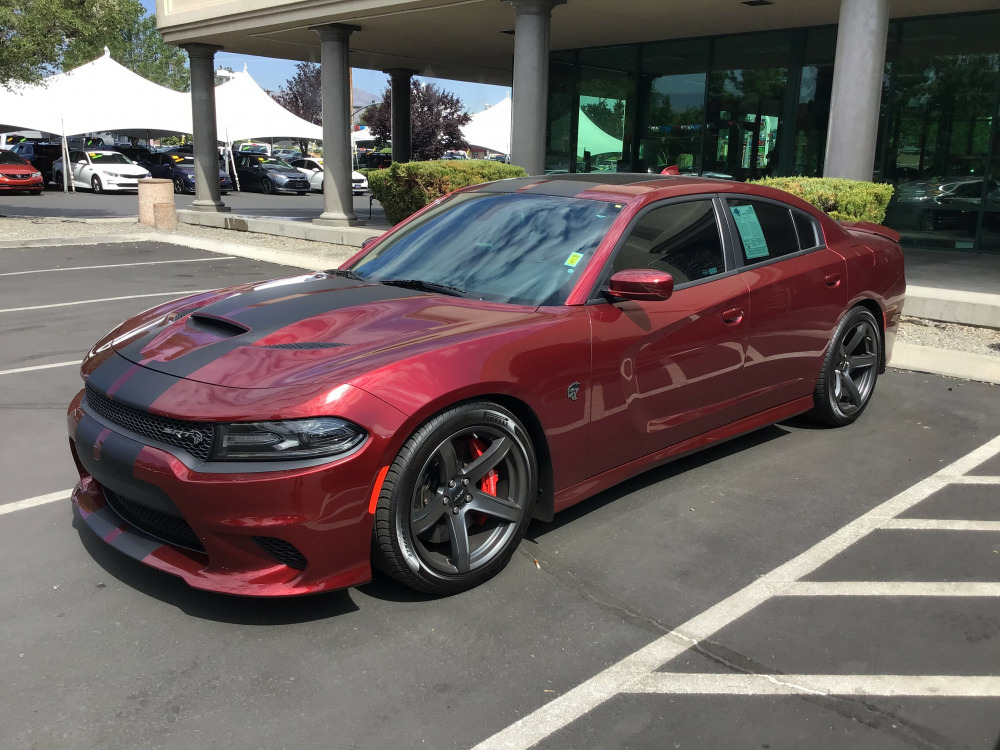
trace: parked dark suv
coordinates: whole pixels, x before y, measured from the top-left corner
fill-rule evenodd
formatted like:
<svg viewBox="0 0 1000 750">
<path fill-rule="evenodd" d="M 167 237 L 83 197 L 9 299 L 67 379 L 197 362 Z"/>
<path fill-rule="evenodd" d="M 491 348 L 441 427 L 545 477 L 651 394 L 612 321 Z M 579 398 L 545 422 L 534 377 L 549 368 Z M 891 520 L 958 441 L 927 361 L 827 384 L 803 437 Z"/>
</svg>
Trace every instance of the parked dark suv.
<svg viewBox="0 0 1000 750">
<path fill-rule="evenodd" d="M 22 141 L 8 149 L 23 158 L 41 172 L 45 184 L 49 183 L 53 177 L 52 163 L 61 157 L 61 145 L 57 143 Z"/>
</svg>

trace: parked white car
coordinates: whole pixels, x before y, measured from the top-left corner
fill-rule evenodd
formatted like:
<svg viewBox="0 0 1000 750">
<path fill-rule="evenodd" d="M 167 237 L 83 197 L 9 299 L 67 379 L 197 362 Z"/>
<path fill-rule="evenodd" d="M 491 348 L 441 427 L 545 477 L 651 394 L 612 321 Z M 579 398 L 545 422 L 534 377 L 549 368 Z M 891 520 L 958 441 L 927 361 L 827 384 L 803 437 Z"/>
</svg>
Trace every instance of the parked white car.
<svg viewBox="0 0 1000 750">
<path fill-rule="evenodd" d="M 138 180 L 151 176 L 149 171 L 135 163 L 122 153 L 109 150 L 91 150 L 85 151 L 73 150 L 68 154 L 71 166 L 70 176 L 74 187 L 90 188 L 94 193 L 116 190 L 138 190 Z M 63 158 L 53 162 L 53 177 L 56 184 L 60 186 L 63 182 Z"/>
<path fill-rule="evenodd" d="M 290 164 L 308 177 L 312 191 L 323 192 L 323 160 L 319 158 L 305 158 L 293 160 Z M 356 171 L 352 171 L 352 190 L 354 195 L 362 195 L 367 191 L 368 187 L 367 177 Z"/>
</svg>

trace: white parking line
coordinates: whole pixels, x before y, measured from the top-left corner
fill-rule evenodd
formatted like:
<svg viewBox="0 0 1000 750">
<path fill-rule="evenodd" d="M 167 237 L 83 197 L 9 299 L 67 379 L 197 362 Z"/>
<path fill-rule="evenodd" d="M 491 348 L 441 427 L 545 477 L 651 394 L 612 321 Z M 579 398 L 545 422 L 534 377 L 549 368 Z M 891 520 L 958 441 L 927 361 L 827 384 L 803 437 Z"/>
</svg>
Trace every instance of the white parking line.
<svg viewBox="0 0 1000 750">
<path fill-rule="evenodd" d="M 49 268 L 24 271 L 0 273 L 0 277 L 14 276 L 31 274 L 55 272 L 89 270 L 141 266 L 177 263 L 201 262 L 221 260 L 233 259 L 233 256 L 215 256 L 208 258 L 180 259 L 129 263 L 98 265 L 71 267 Z"/>
<path fill-rule="evenodd" d="M 170 292 L 153 293 L 87 300 L 14 308 L 0 309 L 0 313 L 18 312 L 53 308 L 124 300 L 156 297 L 171 296 L 179 298 L 185 296 L 203 293 L 213 290 L 207 289 L 205 290 L 189 290 Z"/>
<path fill-rule="evenodd" d="M 953 481 L 958 484 L 971 484 L 975 485 L 982 484 L 1000 484 L 1000 476 L 972 475 L 956 477 Z"/>
<path fill-rule="evenodd" d="M 809 675 L 654 673 L 641 678 L 626 692 L 633 693 L 752 695 L 797 695 L 905 696 L 966 697 L 1000 697 L 1000 676 L 952 676 L 948 675 L 926 676 L 902 675 Z"/>
<path fill-rule="evenodd" d="M 821 582 L 805 582 L 799 581 L 778 592 L 778 596 L 878 596 L 882 597 L 891 596 L 924 597 L 930 596 L 949 597 L 1000 597 L 1000 583 L 988 582 L 917 582 L 897 581 L 883 582 L 879 581 Z"/>
<path fill-rule="evenodd" d="M 882 529 L 911 530 L 940 530 L 963 531 L 1000 531 L 1000 521 L 984 521 L 962 520 L 908 518 L 904 519 L 894 519 L 888 520 L 882 525 Z"/>
<path fill-rule="evenodd" d="M 65 490 L 35 497 L 15 502 L 0 505 L 0 515 L 8 514 L 13 512 L 67 499 L 71 496 L 71 490 Z"/>
<path fill-rule="evenodd" d="M 76 365 L 80 365 L 80 359 L 72 361 L 18 368 L 4 370 L 0 370 L 0 376 L 40 370 L 61 367 Z"/>
<path fill-rule="evenodd" d="M 474 750 L 526 750 L 565 727 L 619 693 L 630 692 L 659 668 L 692 646 L 705 640 L 835 557 L 855 543 L 948 484 L 952 478 L 963 475 L 1000 453 L 1000 435 L 987 443 L 866 513 L 790 561 L 775 569 L 709 609 L 475 746 Z"/>
</svg>

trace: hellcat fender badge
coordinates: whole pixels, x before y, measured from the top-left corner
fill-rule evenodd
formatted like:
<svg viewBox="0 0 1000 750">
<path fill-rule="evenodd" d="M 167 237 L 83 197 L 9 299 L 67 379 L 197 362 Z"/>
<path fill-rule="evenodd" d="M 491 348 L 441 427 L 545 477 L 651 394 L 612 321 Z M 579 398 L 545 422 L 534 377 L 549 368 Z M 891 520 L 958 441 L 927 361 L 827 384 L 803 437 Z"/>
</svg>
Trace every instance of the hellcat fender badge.
<svg viewBox="0 0 1000 750">
<path fill-rule="evenodd" d="M 571 400 L 577 400 L 580 384 L 577 380 L 568 387 L 567 392 L 567 397 Z"/>
</svg>

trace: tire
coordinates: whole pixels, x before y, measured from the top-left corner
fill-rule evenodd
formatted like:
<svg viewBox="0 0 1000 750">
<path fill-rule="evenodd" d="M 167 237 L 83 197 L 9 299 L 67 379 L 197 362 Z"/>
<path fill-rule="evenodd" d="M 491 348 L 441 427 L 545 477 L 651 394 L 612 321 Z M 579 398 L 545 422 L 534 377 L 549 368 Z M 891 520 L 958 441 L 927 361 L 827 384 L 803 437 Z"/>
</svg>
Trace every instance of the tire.
<svg viewBox="0 0 1000 750">
<path fill-rule="evenodd" d="M 936 231 L 938 227 L 938 218 L 935 212 L 927 210 L 920 212 L 918 219 L 918 229 L 921 231 L 925 231 L 929 232 Z"/>
<path fill-rule="evenodd" d="M 35 189 L 29 191 L 28 190 L 29 194 L 37 196 L 42 194 L 42 189 Z"/>
<path fill-rule="evenodd" d="M 307 195 L 307 192 L 309 191 L 297 191 L 297 195 L 299 196 L 303 196 Z"/>
<path fill-rule="evenodd" d="M 60 172 L 54 172 L 54 182 L 60 189 L 63 188 L 63 174 Z"/>
<path fill-rule="evenodd" d="M 882 347 L 880 327 L 872 313 L 861 306 L 851 309 L 838 326 L 827 351 L 814 393 L 814 408 L 809 415 L 818 423 L 838 427 L 853 423 L 864 411 L 870 402 L 881 366 Z"/>
<path fill-rule="evenodd" d="M 269 178 L 264 178 L 261 184 L 261 192 L 264 194 L 273 194 L 274 190 L 273 186 Z"/>
<path fill-rule="evenodd" d="M 98 175 L 94 175 L 92 178 L 91 183 L 92 192 L 96 194 L 103 193 L 104 189 L 101 181 Z"/>
<path fill-rule="evenodd" d="M 186 192 L 184 186 L 183 180 L 178 177 L 173 179 L 174 191 L 175 194 L 183 194 Z"/>
<path fill-rule="evenodd" d="M 537 466 L 534 451 L 526 430 L 511 412 L 492 402 L 470 402 L 453 407 L 426 421 L 406 442 L 389 469 L 380 492 L 375 514 L 373 549 L 376 565 L 396 580 L 415 589 L 435 594 L 454 594 L 480 585 L 504 568 L 519 545 L 530 521 L 530 509 L 537 491 Z"/>
</svg>

